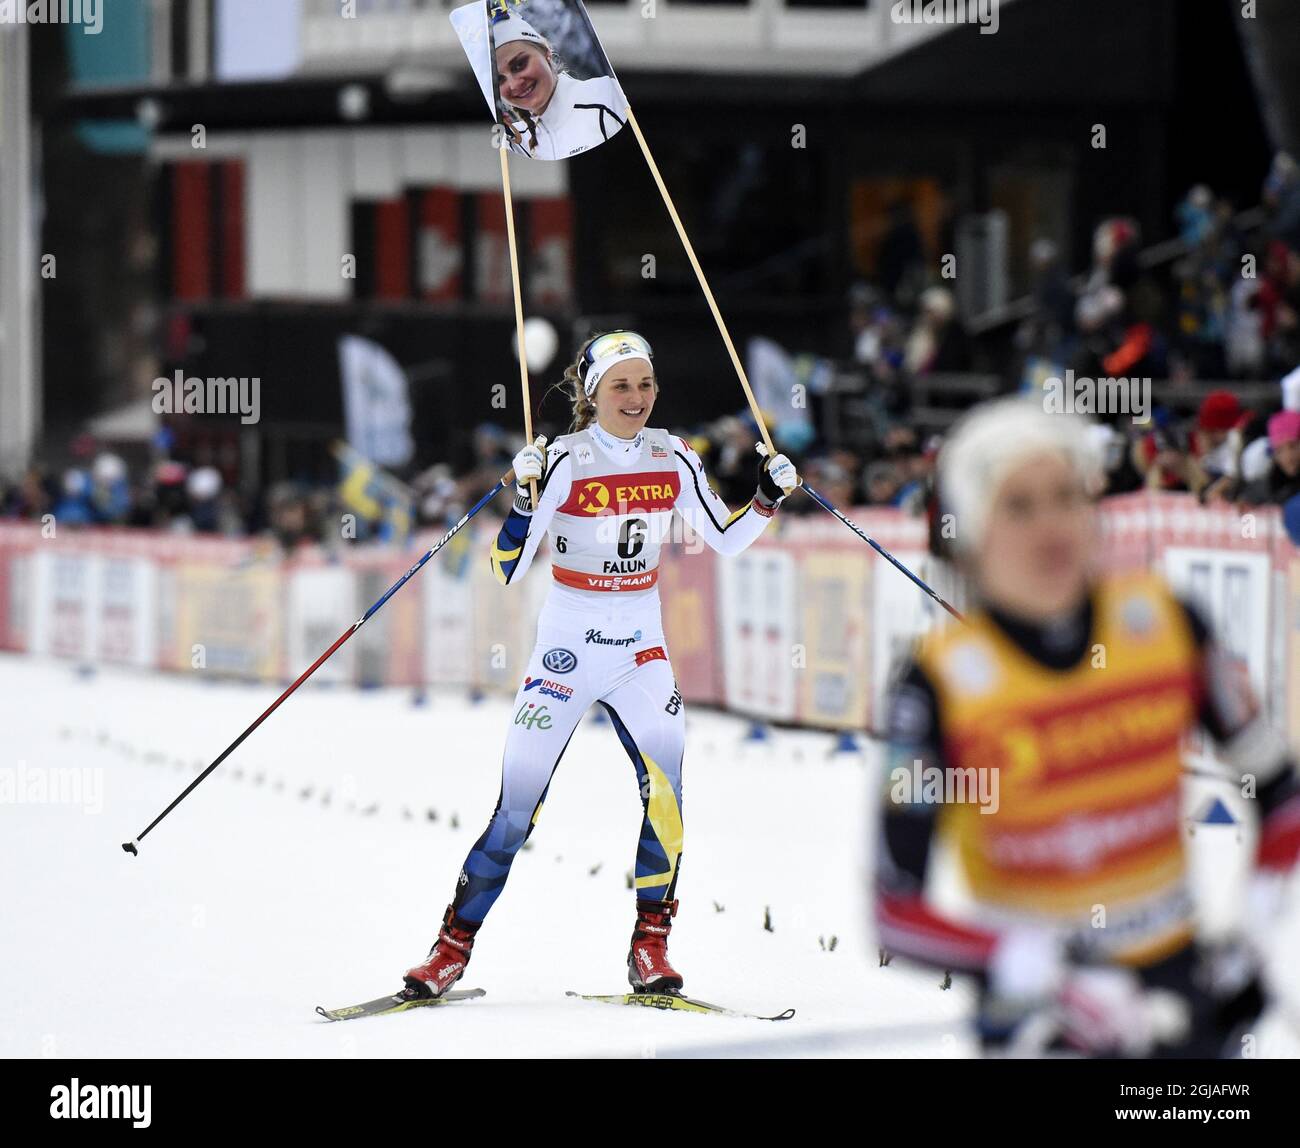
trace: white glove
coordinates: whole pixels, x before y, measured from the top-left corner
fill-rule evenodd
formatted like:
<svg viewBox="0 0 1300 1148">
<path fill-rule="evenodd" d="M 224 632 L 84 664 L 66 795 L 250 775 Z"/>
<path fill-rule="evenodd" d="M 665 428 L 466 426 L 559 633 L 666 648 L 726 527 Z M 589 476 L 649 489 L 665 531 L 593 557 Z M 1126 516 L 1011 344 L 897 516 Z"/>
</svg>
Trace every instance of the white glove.
<svg viewBox="0 0 1300 1148">
<path fill-rule="evenodd" d="M 1061 1036 L 1067 1045 L 1085 1054 L 1136 1057 L 1147 1057 L 1158 1039 L 1173 1043 L 1185 1039 L 1190 1019 L 1187 1002 L 1174 993 L 1146 991 L 1134 970 L 1122 967 L 1092 967 L 1072 970 L 1056 999 Z"/>
<path fill-rule="evenodd" d="M 756 447 L 756 451 L 764 460 L 760 466 L 759 485 L 760 492 L 771 504 L 777 504 L 798 486 L 799 479 L 795 466 L 785 455 L 779 454 L 768 459 L 766 446 L 760 442 Z"/>
<path fill-rule="evenodd" d="M 1147 991 L 1136 974 L 1128 968 L 1112 966 L 1071 967 L 1061 938 L 1049 930 L 1014 926 L 1000 937 L 988 965 L 989 995 L 983 1003 L 984 1015 L 996 1025 L 1015 1032 L 1007 1046 L 1012 1056 L 1036 1056 L 1060 1042 L 1085 1055 L 1146 1056 L 1158 1039 L 1175 1043 L 1186 1034 L 1186 1005 L 1172 994 Z"/>
<path fill-rule="evenodd" d="M 1045 928 L 1020 926 L 1008 928 L 1000 937 L 991 955 L 988 969 L 990 990 L 997 997 L 1009 1000 L 1028 1002 L 1042 1002 L 1053 998 L 1064 983 L 1066 968 L 1063 944 L 1055 932 Z"/>
<path fill-rule="evenodd" d="M 778 454 L 769 463 L 767 468 L 769 477 L 788 495 L 799 485 L 799 477 L 794 464 L 783 454 Z"/>
<path fill-rule="evenodd" d="M 516 481 L 516 507 L 524 511 L 531 509 L 531 494 L 528 483 L 541 479 L 545 467 L 545 452 L 546 440 L 545 436 L 538 436 L 534 443 L 525 446 L 513 459 L 512 466 Z"/>
</svg>

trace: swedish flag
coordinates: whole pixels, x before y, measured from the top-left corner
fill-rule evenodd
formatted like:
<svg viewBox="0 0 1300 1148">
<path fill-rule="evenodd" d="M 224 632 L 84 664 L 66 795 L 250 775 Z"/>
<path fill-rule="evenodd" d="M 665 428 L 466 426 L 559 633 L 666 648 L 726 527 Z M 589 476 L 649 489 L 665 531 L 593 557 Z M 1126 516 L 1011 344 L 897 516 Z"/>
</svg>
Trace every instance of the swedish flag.
<svg viewBox="0 0 1300 1148">
<path fill-rule="evenodd" d="M 348 445 L 340 442 L 335 444 L 333 452 L 340 465 L 340 478 L 337 490 L 340 501 L 345 508 L 373 524 L 376 536 L 385 542 L 404 543 L 410 534 L 413 518 L 413 495 L 402 483 Z"/>
</svg>

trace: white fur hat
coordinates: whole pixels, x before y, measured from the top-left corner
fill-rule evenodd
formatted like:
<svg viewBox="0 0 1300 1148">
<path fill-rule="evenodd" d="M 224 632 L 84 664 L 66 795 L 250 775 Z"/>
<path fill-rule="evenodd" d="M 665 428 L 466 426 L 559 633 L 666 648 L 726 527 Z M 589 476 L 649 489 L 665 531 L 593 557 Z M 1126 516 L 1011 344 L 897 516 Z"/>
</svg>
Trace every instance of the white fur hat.
<svg viewBox="0 0 1300 1148">
<path fill-rule="evenodd" d="M 1047 412 L 1041 399 L 1016 396 L 980 404 L 958 422 L 941 449 L 938 461 L 938 482 L 941 511 L 955 515 L 955 545 L 967 553 L 978 545 L 987 524 L 988 515 L 1003 480 L 1024 461 L 1039 454 L 1063 454 L 1078 474 L 1081 484 L 1092 494 L 1101 475 L 1100 443 L 1087 432 L 1092 421 L 1080 415 Z"/>
</svg>

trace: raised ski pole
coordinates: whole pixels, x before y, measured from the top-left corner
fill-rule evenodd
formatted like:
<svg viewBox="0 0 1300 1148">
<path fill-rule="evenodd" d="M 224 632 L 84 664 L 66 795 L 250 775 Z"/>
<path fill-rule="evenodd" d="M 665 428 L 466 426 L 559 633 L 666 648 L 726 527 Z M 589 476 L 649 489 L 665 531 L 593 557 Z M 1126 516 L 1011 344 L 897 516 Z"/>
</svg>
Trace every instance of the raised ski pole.
<svg viewBox="0 0 1300 1148">
<path fill-rule="evenodd" d="M 506 473 L 464 516 L 399 579 L 260 715 L 135 838 L 122 844 L 123 850 L 137 857 L 139 843 L 236 749 L 291 695 L 326 661 L 450 540 L 514 478 L 513 471 Z"/>
<path fill-rule="evenodd" d="M 630 105 L 625 108 L 627 121 L 632 130 L 690 263 L 694 271 L 757 425 L 764 445 L 771 456 L 777 454 L 743 365 L 732 340 L 722 314 L 670 194 Z"/>
<path fill-rule="evenodd" d="M 526 443 L 530 444 L 534 442 L 528 366 L 525 342 L 522 294 L 508 157 L 507 145 L 504 139 L 499 152 L 513 297 L 516 322 L 516 332 Z M 539 497 L 537 480 L 529 480 L 529 487 L 533 508 L 538 505 Z"/>
<path fill-rule="evenodd" d="M 819 493 L 801 479 L 800 485 L 810 497 L 872 547 L 879 554 L 899 570 L 934 601 L 956 619 L 965 622 L 963 615 L 948 603 L 930 587 L 867 534 Z"/>
<path fill-rule="evenodd" d="M 760 408 L 718 305 L 686 231 L 632 109 L 629 105 L 626 109 L 627 121 L 635 136 L 701 288 L 730 358 L 759 431 L 768 457 L 776 454 Z M 816 502 L 846 525 L 955 618 L 964 621 L 961 614 L 821 496 L 801 481 L 801 485 Z"/>
</svg>

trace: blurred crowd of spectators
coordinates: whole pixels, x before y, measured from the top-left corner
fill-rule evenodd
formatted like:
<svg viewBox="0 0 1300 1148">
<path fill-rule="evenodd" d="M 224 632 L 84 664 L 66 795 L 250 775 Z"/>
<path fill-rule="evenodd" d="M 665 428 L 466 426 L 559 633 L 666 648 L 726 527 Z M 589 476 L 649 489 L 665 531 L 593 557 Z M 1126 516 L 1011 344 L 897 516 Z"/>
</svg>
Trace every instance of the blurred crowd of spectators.
<svg viewBox="0 0 1300 1148">
<path fill-rule="evenodd" d="M 1190 492 L 1204 501 L 1284 504 L 1296 495 L 1300 423 L 1300 169 L 1290 155 L 1279 153 L 1263 181 L 1260 210 L 1242 214 L 1204 185 L 1192 188 L 1175 209 L 1176 241 L 1145 252 L 1138 224 L 1121 216 L 1100 221 L 1094 232 L 1091 266 L 1073 275 L 1055 243 L 1042 238 L 1027 251 L 1032 293 L 1015 320 L 1010 353 L 999 362 L 988 333 L 977 343 L 965 331 L 950 289 L 920 269 L 921 247 L 902 212 L 891 219 L 891 258 L 879 283 L 855 289 L 850 310 L 854 364 L 865 376 L 871 431 L 851 450 L 816 444 L 800 458 L 805 472 L 836 501 L 854 505 L 921 506 L 941 438 L 931 410 L 919 411 L 912 400 L 928 377 L 977 369 L 1001 380 L 1001 389 L 1034 394 L 1067 378 L 1158 380 L 1154 409 L 1095 413 L 1097 445 L 1105 460 L 1108 494 L 1147 488 Z M 1234 383 L 1275 383 L 1268 397 L 1244 403 Z M 1178 392 L 1192 382 L 1218 384 L 1198 403 L 1199 391 Z"/>
<path fill-rule="evenodd" d="M 1156 379 L 1170 389 L 1197 379 L 1222 383 L 1187 414 L 1159 404 L 1136 420 L 1128 414 L 1102 413 L 1094 431 L 1112 494 L 1145 488 L 1188 492 L 1205 501 L 1288 504 L 1300 491 L 1300 166 L 1281 153 L 1263 182 L 1261 215 L 1244 228 L 1233 206 L 1199 185 L 1175 209 L 1179 243 L 1161 257 L 1145 258 L 1138 226 L 1127 218 L 1105 219 L 1096 227 L 1089 270 L 1072 276 L 1053 242 L 1037 239 L 1027 252 L 1033 287 L 1001 365 L 1006 390 L 1031 392 L 1061 377 Z M 36 469 L 0 490 L 0 517 L 34 519 L 52 514 L 60 525 L 121 525 L 228 535 L 272 533 L 283 545 L 400 536 L 408 527 L 452 522 L 494 484 L 522 443 L 518 436 L 489 423 L 473 429 L 472 464 L 455 470 L 441 463 L 408 479 L 400 528 L 387 515 L 342 532 L 339 525 L 348 509 L 346 494 L 327 484 L 282 483 L 250 499 L 233 484 L 231 461 L 199 456 L 186 463 L 157 448 L 132 462 L 87 440 L 74 444 L 74 463 L 60 472 Z M 942 430 L 919 415 L 912 397 L 926 376 L 990 369 L 992 357 L 964 329 L 952 291 L 932 273 L 907 209 L 893 210 L 880 250 L 878 282 L 854 288 L 849 306 L 850 369 L 862 377 L 867 430 L 843 446 L 827 433 L 824 412 L 815 412 L 797 435 L 775 426 L 777 445 L 791 454 L 812 483 L 837 506 L 893 506 L 920 513 L 929 499 Z M 673 427 L 698 450 L 719 493 L 735 507 L 754 491 L 756 425 L 744 413 L 694 427 Z M 1233 387 L 1234 380 L 1282 381 L 1272 401 L 1245 405 Z M 811 513 L 811 499 L 791 499 L 788 513 Z"/>
<path fill-rule="evenodd" d="M 144 452 L 125 450 L 133 461 L 83 435 L 71 445 L 72 464 L 60 472 L 33 465 L 16 483 L 0 484 L 0 519 L 22 519 L 51 524 L 56 529 L 89 527 L 136 527 L 188 534 L 208 534 L 234 537 L 271 531 L 289 548 L 299 541 L 325 538 L 325 523 L 334 515 L 333 534 L 338 535 L 334 490 L 288 483 L 267 492 L 264 499 L 247 500 L 222 473 L 230 468 L 204 450 L 189 464 L 170 457 L 165 440 Z"/>
<path fill-rule="evenodd" d="M 1095 230 L 1091 266 L 1083 277 L 1071 278 L 1052 242 L 1038 239 L 1030 248 L 1034 311 L 1016 333 L 1017 346 L 1030 370 L 1040 363 L 1074 370 L 1077 375 L 1167 378 L 1176 383 L 1193 380 L 1267 379 L 1289 372 L 1300 358 L 1300 169 L 1288 154 L 1279 152 L 1263 184 L 1260 217 L 1238 215 L 1233 205 L 1202 184 L 1191 189 L 1174 211 L 1179 243 L 1176 252 L 1143 259 L 1140 229 L 1133 220 L 1119 217 L 1102 221 Z"/>
</svg>

